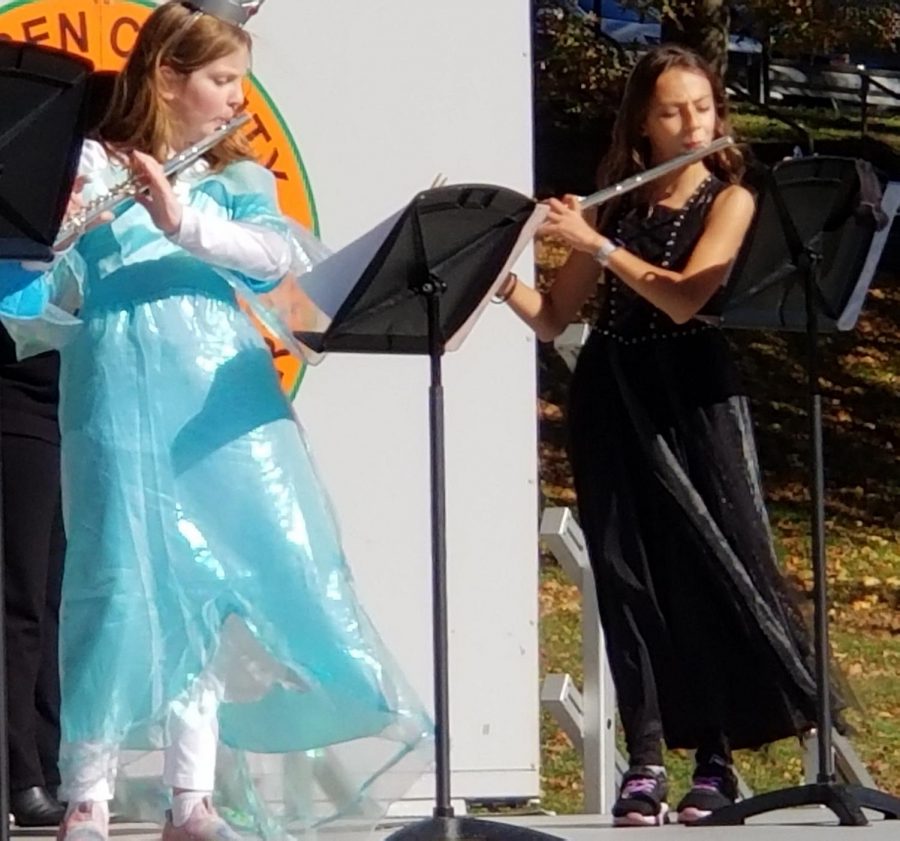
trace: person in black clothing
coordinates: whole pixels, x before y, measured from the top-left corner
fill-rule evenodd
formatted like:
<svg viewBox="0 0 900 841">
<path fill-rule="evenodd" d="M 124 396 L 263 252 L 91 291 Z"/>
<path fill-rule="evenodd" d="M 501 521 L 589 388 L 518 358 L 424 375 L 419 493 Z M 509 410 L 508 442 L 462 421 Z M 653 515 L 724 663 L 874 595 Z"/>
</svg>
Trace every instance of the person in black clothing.
<svg viewBox="0 0 900 841">
<path fill-rule="evenodd" d="M 606 298 L 574 372 L 568 412 L 571 458 L 581 520 L 596 581 L 599 607 L 631 764 L 612 812 L 617 825 L 658 825 L 666 820 L 667 785 L 661 745 L 697 750 L 692 787 L 677 807 L 680 822 L 690 823 L 733 801 L 737 793 L 730 752 L 800 735 L 814 725 L 816 712 L 814 670 L 809 634 L 779 571 L 762 496 L 747 403 L 721 331 L 694 317 L 726 279 L 754 215 L 754 197 L 739 183 L 743 158 L 731 148 L 673 172 L 607 205 L 599 219 L 583 213 L 575 196 L 551 201 L 542 234 L 563 240 L 573 252 L 545 295 L 509 277 L 498 295 L 546 341 L 556 336 L 573 320 L 605 272 Z M 601 173 L 607 185 L 709 144 L 729 131 L 722 83 L 701 58 L 684 48 L 663 45 L 643 55 L 630 77 Z"/>
<path fill-rule="evenodd" d="M 2 434 L 2 509 L 5 587 L 10 799 L 11 810 L 17 826 L 52 826 L 58 824 L 65 812 L 55 795 L 59 783 L 58 760 L 60 734 L 59 729 L 58 619 L 64 550 L 60 492 L 59 435 L 57 423 L 58 391 L 58 355 L 52 352 L 17 362 L 14 344 L 7 331 L 0 326 L 0 430 Z"/>
</svg>

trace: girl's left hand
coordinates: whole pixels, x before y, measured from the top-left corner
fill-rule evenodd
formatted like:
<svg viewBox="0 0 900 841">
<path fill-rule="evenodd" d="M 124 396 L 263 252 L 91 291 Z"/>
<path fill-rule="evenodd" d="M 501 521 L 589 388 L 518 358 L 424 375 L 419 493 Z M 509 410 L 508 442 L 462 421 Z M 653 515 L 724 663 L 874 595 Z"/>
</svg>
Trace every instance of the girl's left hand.
<svg viewBox="0 0 900 841">
<path fill-rule="evenodd" d="M 145 187 L 148 192 L 135 196 L 135 200 L 147 210 L 157 228 L 167 236 L 177 234 L 181 226 L 183 210 L 171 184 L 166 177 L 162 166 L 155 158 L 142 152 L 134 151 L 131 156 L 131 166 L 140 186 Z"/>
<path fill-rule="evenodd" d="M 567 195 L 561 200 L 553 198 L 545 202 L 549 209 L 546 220 L 538 230 L 538 236 L 561 240 L 576 250 L 591 253 L 595 252 L 601 243 L 601 236 L 584 217 L 578 198 L 572 195 Z"/>
<path fill-rule="evenodd" d="M 114 217 L 113 212 L 105 211 L 93 219 L 90 224 L 84 225 L 80 221 L 76 222 L 72 233 L 67 237 L 54 243 L 53 250 L 59 254 L 69 249 L 83 235 L 94 228 L 112 221 Z M 78 175 L 74 181 L 64 218 L 65 222 L 72 223 L 76 217 L 80 217 L 85 209 L 86 203 L 83 197 L 83 191 L 89 179 L 86 175 Z"/>
</svg>

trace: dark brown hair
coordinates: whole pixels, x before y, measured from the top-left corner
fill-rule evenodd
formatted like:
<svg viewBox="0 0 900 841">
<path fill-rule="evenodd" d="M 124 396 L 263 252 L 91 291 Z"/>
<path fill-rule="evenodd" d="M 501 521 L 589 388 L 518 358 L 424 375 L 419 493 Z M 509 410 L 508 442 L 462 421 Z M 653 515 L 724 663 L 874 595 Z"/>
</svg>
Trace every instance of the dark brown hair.
<svg viewBox="0 0 900 841">
<path fill-rule="evenodd" d="M 712 90 L 716 115 L 714 139 L 731 134 L 727 98 L 722 80 L 702 57 L 689 49 L 676 45 L 661 45 L 650 50 L 639 59 L 629 77 L 613 128 L 610 146 L 600 165 L 598 172 L 598 184 L 601 188 L 616 183 L 651 167 L 651 154 L 650 143 L 643 131 L 658 79 L 667 70 L 679 68 L 699 73 L 707 77 Z M 744 159 L 740 151 L 733 146 L 706 158 L 707 167 L 717 176 L 727 182 L 738 183 L 744 172 Z M 610 218 L 618 209 L 619 201 L 608 203 L 603 215 L 604 219 Z"/>
</svg>

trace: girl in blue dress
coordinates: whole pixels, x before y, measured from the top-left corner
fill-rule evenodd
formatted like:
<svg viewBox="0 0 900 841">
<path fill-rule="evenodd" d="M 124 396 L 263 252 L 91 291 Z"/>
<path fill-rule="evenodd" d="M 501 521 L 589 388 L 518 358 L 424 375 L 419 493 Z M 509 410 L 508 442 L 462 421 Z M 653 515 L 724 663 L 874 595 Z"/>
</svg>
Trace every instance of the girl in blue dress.
<svg viewBox="0 0 900 841">
<path fill-rule="evenodd" d="M 302 246 L 277 208 L 274 178 L 253 159 L 243 137 L 227 138 L 170 185 L 159 162 L 210 134 L 241 110 L 251 39 L 235 22 L 174 0 L 157 8 L 142 29 L 97 138 L 84 146 L 80 170 L 85 185 L 78 201 L 90 201 L 134 172 L 148 192 L 84 235 L 41 275 L 6 274 L 0 311 L 23 353 L 60 347 L 62 464 L 67 550 L 61 626 L 63 797 L 71 804 L 60 831 L 60 841 L 101 841 L 108 836 L 109 804 L 133 817 L 154 819 L 168 806 L 164 841 L 226 839 L 242 828 L 270 837 L 344 816 L 373 818 L 406 789 L 427 761 L 431 723 L 395 667 L 355 596 L 331 512 L 263 339 L 236 303 L 234 284 L 265 291 L 312 260 L 315 242 Z"/>
</svg>

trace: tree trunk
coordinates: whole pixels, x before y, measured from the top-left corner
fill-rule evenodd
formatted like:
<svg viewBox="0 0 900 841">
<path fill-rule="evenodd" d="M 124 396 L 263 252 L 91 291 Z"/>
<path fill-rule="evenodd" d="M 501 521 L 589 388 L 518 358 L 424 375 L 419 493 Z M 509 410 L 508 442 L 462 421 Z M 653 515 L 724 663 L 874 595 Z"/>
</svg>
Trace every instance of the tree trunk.
<svg viewBox="0 0 900 841">
<path fill-rule="evenodd" d="M 672 42 L 684 45 L 696 51 L 712 64 L 713 68 L 723 77 L 727 66 L 727 59 L 730 15 L 727 0 L 686 0 L 673 5 L 673 14 L 662 17 L 662 42 Z"/>
</svg>

